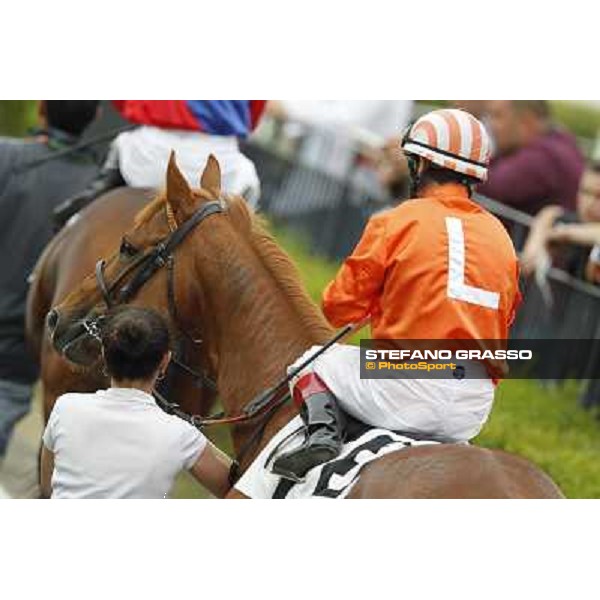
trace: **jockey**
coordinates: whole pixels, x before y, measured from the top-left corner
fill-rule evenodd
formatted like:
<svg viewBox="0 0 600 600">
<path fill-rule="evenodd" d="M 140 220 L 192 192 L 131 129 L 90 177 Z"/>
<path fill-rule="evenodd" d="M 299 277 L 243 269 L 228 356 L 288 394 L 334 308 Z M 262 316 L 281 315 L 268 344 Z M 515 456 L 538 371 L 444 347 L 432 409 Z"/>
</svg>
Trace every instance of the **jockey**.
<svg viewBox="0 0 600 600">
<path fill-rule="evenodd" d="M 355 249 L 323 294 L 323 310 L 334 327 L 361 321 L 370 315 L 373 339 L 404 340 L 506 340 L 520 299 L 517 257 L 511 240 L 501 223 L 471 198 L 474 185 L 486 179 L 491 143 L 484 126 L 468 112 L 447 108 L 424 115 L 407 130 L 401 144 L 409 163 L 412 199 L 372 217 Z M 474 376 L 461 377 L 457 371 L 447 379 L 360 379 L 360 348 L 339 343 L 313 361 L 291 384 L 292 394 L 308 431 L 303 445 L 280 456 L 273 464 L 273 472 L 293 480 L 301 479 L 308 470 L 339 455 L 343 439 L 343 421 L 338 406 L 353 417 L 370 425 L 445 442 L 466 442 L 478 434 L 491 412 L 496 382 L 487 363 L 475 362 L 469 367 Z M 312 348 L 294 364 L 298 365 L 316 350 Z"/>
<path fill-rule="evenodd" d="M 158 188 L 163 185 L 165 167 L 172 149 L 176 151 L 179 165 L 188 180 L 193 181 L 197 179 L 198 165 L 203 163 L 211 153 L 216 155 L 221 165 L 224 191 L 244 196 L 253 207 L 257 206 L 260 190 L 260 183 L 253 163 L 239 151 L 238 139 L 246 137 L 256 127 L 267 101 L 257 100 L 171 100 L 161 101 L 139 100 L 112 101 L 114 105 L 124 118 L 141 126 L 131 131 L 122 133 L 113 141 L 104 165 L 98 177 L 82 192 L 68 199 L 55 210 L 55 221 L 61 226 L 72 216 L 90 203 L 101 194 L 113 188 L 121 186 Z"/>
</svg>

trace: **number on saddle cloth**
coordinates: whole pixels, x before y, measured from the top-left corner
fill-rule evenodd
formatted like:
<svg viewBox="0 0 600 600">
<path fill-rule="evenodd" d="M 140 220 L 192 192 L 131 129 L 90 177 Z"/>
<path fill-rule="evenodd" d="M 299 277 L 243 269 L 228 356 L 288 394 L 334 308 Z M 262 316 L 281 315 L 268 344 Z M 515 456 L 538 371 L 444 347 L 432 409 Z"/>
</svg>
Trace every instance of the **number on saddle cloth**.
<svg viewBox="0 0 600 600">
<path fill-rule="evenodd" d="M 385 453 L 425 442 L 415 442 L 406 436 L 390 431 L 369 426 L 347 415 L 346 439 L 344 449 L 339 457 L 314 469 L 313 473 L 318 472 L 318 478 L 312 490 L 306 490 L 306 495 L 316 497 L 336 499 L 346 493 L 354 482 L 363 466 Z M 301 494 L 300 486 L 314 485 L 310 483 L 298 483 L 282 478 L 279 482 L 273 494 L 273 499 L 284 499 L 295 489 Z"/>
</svg>

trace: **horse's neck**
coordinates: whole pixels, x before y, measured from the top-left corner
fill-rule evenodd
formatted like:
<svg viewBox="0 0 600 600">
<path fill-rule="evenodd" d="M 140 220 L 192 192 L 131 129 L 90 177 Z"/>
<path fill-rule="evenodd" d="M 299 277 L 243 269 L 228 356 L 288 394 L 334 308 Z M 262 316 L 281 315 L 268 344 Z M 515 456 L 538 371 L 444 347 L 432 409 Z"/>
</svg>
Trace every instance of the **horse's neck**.
<svg viewBox="0 0 600 600">
<path fill-rule="evenodd" d="M 313 327 L 307 326 L 306 321 L 259 257 L 248 244 L 232 245 L 221 242 L 220 247 L 210 246 L 210 256 L 201 257 L 197 264 L 202 272 L 197 274 L 203 282 L 203 310 L 208 312 L 203 318 L 208 323 L 207 340 L 217 358 L 217 379 L 220 397 L 228 414 L 238 414 L 252 398 L 284 376 L 288 366 L 313 344 L 323 343 L 329 331 L 323 320 L 318 315 Z M 289 405 L 280 410 L 266 429 L 262 441 L 270 437 L 294 415 L 295 411 Z M 234 443 L 237 450 L 253 432 L 258 422 L 234 429 Z M 319 311 L 312 304 L 310 310 Z"/>
</svg>

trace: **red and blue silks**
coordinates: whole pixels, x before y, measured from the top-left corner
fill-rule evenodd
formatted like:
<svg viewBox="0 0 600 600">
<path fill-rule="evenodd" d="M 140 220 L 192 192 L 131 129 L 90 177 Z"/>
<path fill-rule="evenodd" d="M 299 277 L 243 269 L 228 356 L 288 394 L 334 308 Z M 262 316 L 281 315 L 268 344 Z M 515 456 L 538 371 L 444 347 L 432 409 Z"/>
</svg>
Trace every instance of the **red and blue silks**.
<svg viewBox="0 0 600 600">
<path fill-rule="evenodd" d="M 266 100 L 161 100 L 157 101 L 147 100 L 114 100 L 114 105 L 124 118 L 132 122 L 167 129 L 174 129 L 198 131 L 211 135 L 245 137 L 255 128 L 265 108 Z"/>
</svg>

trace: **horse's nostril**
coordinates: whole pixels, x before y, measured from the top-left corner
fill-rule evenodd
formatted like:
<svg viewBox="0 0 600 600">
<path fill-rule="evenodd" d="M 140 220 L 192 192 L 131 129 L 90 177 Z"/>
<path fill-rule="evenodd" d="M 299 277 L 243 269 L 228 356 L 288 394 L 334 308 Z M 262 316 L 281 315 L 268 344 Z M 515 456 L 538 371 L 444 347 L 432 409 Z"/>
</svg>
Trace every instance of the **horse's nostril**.
<svg viewBox="0 0 600 600">
<path fill-rule="evenodd" d="M 52 310 L 48 313 L 46 321 L 48 329 L 52 332 L 55 330 L 59 322 L 59 314 L 57 310 Z"/>
</svg>

